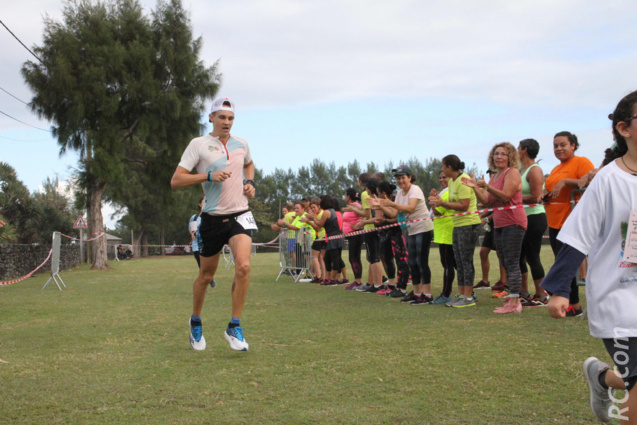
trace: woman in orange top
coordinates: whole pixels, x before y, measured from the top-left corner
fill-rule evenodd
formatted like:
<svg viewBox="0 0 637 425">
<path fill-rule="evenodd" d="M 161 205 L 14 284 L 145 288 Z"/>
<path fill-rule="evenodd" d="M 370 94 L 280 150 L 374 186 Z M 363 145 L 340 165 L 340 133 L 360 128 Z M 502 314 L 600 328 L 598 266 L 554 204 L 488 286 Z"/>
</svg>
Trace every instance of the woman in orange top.
<svg viewBox="0 0 637 425">
<path fill-rule="evenodd" d="M 579 145 L 576 135 L 566 131 L 555 134 L 553 144 L 555 157 L 562 162 L 553 169 L 545 182 L 545 188 L 548 193 L 544 197 L 549 233 L 550 244 L 556 257 L 563 244 L 556 238 L 572 209 L 570 204 L 572 191 L 579 188 L 578 184 L 581 177 L 585 176 L 594 167 L 590 160 L 584 157 L 574 156 Z M 570 304 L 566 316 L 581 316 L 582 310 L 579 301 L 579 290 L 575 278 L 571 281 Z"/>
</svg>

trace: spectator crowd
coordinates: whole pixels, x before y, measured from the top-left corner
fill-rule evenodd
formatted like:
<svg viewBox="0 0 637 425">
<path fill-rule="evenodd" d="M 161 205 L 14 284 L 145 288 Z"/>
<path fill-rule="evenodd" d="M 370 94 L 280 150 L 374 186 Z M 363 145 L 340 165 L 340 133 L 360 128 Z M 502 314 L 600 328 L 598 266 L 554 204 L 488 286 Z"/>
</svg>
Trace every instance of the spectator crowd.
<svg viewBox="0 0 637 425">
<path fill-rule="evenodd" d="M 445 155 L 439 175 L 439 187 L 420 187 L 416 176 L 406 164 L 392 170 L 391 182 L 382 172 L 360 174 L 357 188 L 349 188 L 342 194 L 324 194 L 315 198 L 289 202 L 283 209 L 283 218 L 271 225 L 274 230 L 286 232 L 292 270 L 299 269 L 295 263 L 302 261 L 295 254 L 298 232 L 305 228 L 313 240 L 308 261 L 311 283 L 327 286 L 344 285 L 345 289 L 397 298 L 403 303 L 414 305 L 443 305 L 454 308 L 476 307 L 476 289 L 492 289 L 492 296 L 503 300 L 503 304 L 493 311 L 497 314 L 521 313 L 523 307 L 547 306 L 550 295 L 540 286 L 546 274 L 540 258 L 542 241 L 547 231 L 551 247 L 556 257 L 562 246 L 558 236 L 561 228 L 596 171 L 590 160 L 575 154 L 579 146 L 577 135 L 563 130 L 553 137 L 553 153 L 560 162 L 547 177 L 535 160 L 540 150 L 539 143 L 533 139 L 523 139 L 516 147 L 506 142 L 495 144 L 487 155 L 488 177 L 468 176 L 465 165 L 457 155 Z M 432 294 L 430 256 L 431 243 L 437 245 L 443 272 L 442 293 Z M 579 299 L 579 280 L 572 278 L 567 317 L 581 316 L 583 312 Z M 490 265 L 488 257 L 490 250 L 497 253 L 500 278 L 493 286 L 488 280 Z M 481 280 L 476 280 L 474 253 L 480 234 L 484 234 L 480 250 Z M 361 257 L 364 247 L 368 265 L 367 282 L 362 282 L 363 268 Z M 341 256 L 346 241 L 350 271 Z M 456 293 L 453 297 L 453 280 L 457 282 Z M 581 276 L 585 276 L 585 268 L 582 264 Z M 353 276 L 352 282 L 348 278 L 349 271 Z"/>
</svg>

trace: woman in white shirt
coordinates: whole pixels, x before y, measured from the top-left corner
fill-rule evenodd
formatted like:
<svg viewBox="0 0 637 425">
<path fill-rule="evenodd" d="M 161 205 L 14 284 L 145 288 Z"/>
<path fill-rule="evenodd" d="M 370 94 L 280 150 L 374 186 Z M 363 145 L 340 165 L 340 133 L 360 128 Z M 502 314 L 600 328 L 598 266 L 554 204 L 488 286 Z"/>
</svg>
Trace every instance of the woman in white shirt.
<svg viewBox="0 0 637 425">
<path fill-rule="evenodd" d="M 392 218 L 397 216 L 399 212 L 404 214 L 409 222 L 407 243 L 408 261 L 411 272 L 413 290 L 400 301 L 414 305 L 430 304 L 434 300 L 431 296 L 431 271 L 428 263 L 430 247 L 433 237 L 433 224 L 430 218 L 423 191 L 417 185 L 413 184 L 414 178 L 409 167 L 405 165 L 401 165 L 392 171 L 399 189 L 394 202 L 388 199 L 379 199 L 367 200 L 372 207 L 381 209 L 385 215 Z"/>
<path fill-rule="evenodd" d="M 557 238 L 564 244 L 541 286 L 553 294 L 548 304 L 549 314 L 557 319 L 565 317 L 569 304 L 570 281 L 587 254 L 589 258 L 586 290 L 587 306 L 590 332 L 593 337 L 601 338 L 610 356 L 616 364 L 615 370 L 611 370 L 609 365 L 591 356 L 584 363 L 584 372 L 589 384 L 592 410 L 600 421 L 606 422 L 613 418 L 621 419 L 621 424 L 637 424 L 637 308 L 637 191 L 637 90 L 620 100 L 612 116 L 614 137 L 617 145 L 606 153 L 608 159 L 615 158 L 597 173 L 586 191 L 564 224 Z M 625 395 L 620 401 L 615 398 L 611 389 L 625 390 Z M 622 403 L 621 408 L 614 405 L 614 401 Z"/>
</svg>

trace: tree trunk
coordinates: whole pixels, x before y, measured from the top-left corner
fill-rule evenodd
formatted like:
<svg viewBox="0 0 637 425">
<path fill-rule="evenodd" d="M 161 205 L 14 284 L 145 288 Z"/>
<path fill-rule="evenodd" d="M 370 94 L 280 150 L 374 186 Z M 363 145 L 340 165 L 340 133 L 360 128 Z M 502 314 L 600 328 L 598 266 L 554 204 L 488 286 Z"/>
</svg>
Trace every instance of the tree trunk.
<svg viewBox="0 0 637 425">
<path fill-rule="evenodd" d="M 104 232 L 102 210 L 102 198 L 105 190 L 106 184 L 98 180 L 94 180 L 89 184 L 88 197 L 89 204 L 88 219 L 89 238 L 97 237 L 99 232 Z M 96 240 L 91 242 L 93 265 L 90 269 L 97 269 L 99 270 L 109 268 L 106 249 L 107 245 L 107 241 L 105 235 Z"/>
<path fill-rule="evenodd" d="M 142 240 L 143 244 L 143 249 L 142 254 L 143 252 L 143 257 L 147 257 L 149 256 L 148 245 L 148 237 L 146 233 L 144 231 L 144 235 Z"/>
<path fill-rule="evenodd" d="M 142 257 L 142 253 L 141 249 L 142 239 L 145 235 L 144 231 L 139 231 L 135 234 L 135 238 L 133 243 L 132 241 L 134 248 L 134 257 L 136 258 L 140 258 Z"/>
</svg>

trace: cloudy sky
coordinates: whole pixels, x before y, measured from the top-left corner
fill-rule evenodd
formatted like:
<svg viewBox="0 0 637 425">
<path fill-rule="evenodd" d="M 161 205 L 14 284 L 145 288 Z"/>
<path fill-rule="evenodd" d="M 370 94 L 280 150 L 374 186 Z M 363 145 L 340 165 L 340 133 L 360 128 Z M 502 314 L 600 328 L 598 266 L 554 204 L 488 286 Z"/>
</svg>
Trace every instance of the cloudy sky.
<svg viewBox="0 0 637 425">
<path fill-rule="evenodd" d="M 249 140 L 255 165 L 268 173 L 277 168 L 297 168 L 317 158 L 343 166 L 356 158 L 363 166 L 372 161 L 382 166 L 391 160 L 395 164 L 414 156 L 423 161 L 455 152 L 465 163 L 485 169 L 487 152 L 494 143 L 532 138 L 540 141 L 542 165 L 546 173 L 558 163 L 552 152 L 552 136 L 563 129 L 577 133 L 582 146 L 578 153 L 600 164 L 604 149 L 612 144 L 608 116 L 622 96 L 637 88 L 631 69 L 637 65 L 637 53 L 632 20 L 633 2 L 626 0 L 591 1 L 587 0 L 445 1 L 335 1 L 285 0 L 233 1 L 185 0 L 184 7 L 190 11 L 195 35 L 203 38 L 202 58 L 209 66 L 217 61 L 224 78 L 220 94 L 236 101 L 237 111 L 233 133 Z M 47 177 L 68 178 L 78 159 L 73 152 L 59 158 L 57 143 L 46 130 L 52 125 L 32 114 L 21 101 L 29 102 L 32 95 L 19 73 L 23 62 L 34 59 L 5 28 L 0 27 L 2 54 L 0 70 L 0 161 L 8 162 L 32 191 Z M 30 0 L 28 10 L 19 2 L 3 5 L 0 20 L 29 47 L 42 43 L 43 16 L 60 17 L 60 1 Z M 154 6 L 154 1 L 141 1 L 148 13 Z"/>
</svg>

